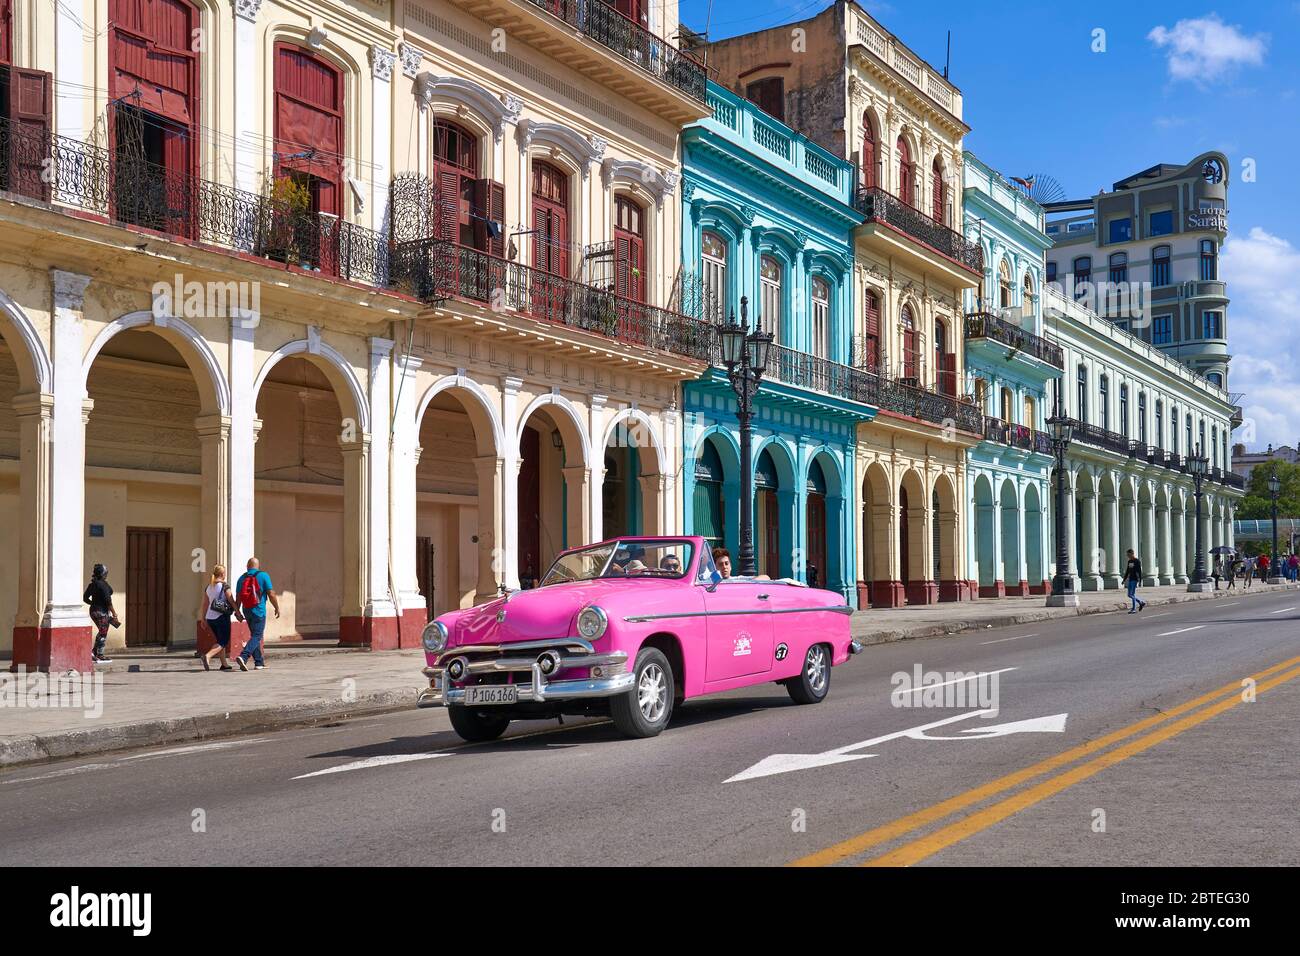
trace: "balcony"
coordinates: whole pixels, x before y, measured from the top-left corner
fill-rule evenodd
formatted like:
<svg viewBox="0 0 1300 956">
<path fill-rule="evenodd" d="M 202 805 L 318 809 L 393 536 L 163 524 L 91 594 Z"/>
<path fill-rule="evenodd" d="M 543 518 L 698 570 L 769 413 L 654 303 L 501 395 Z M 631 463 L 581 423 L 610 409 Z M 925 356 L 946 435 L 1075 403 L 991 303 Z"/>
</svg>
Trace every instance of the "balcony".
<svg viewBox="0 0 1300 956">
<path fill-rule="evenodd" d="M 886 226 L 918 243 L 974 276 L 977 281 L 983 276 L 983 256 L 981 247 L 935 220 L 916 208 L 878 187 L 858 187 L 854 197 L 854 208 L 865 216 L 868 224 L 877 223 Z"/>
<path fill-rule="evenodd" d="M 514 262 L 447 240 L 425 238 L 398 243 L 391 257 L 394 287 L 431 305 L 455 299 L 478 304 L 495 312 L 505 310 L 531 318 L 611 338 L 625 344 L 669 353 L 707 364 L 717 343 L 713 324 L 633 300 L 602 289 Z"/>
<path fill-rule="evenodd" d="M 383 235 L 336 217 L 192 176 L 174 173 L 142 160 L 120 158 L 108 150 L 73 139 L 24 127 L 0 118 L 0 191 L 178 240 L 222 247 L 287 267 L 381 288 L 388 287 L 388 241 Z"/>
<path fill-rule="evenodd" d="M 709 112 L 705 104 L 707 73 L 702 63 L 600 0 L 449 0 L 491 26 L 504 28 L 512 40 L 522 41 L 616 93 L 634 101 L 671 123 L 682 125 L 704 117 Z"/>
<path fill-rule="evenodd" d="M 1006 422 L 996 418 L 985 417 L 983 434 L 986 440 L 995 442 L 1024 450 L 1051 455 L 1053 450 L 1050 437 L 1045 433 L 1037 431 L 1027 426 Z"/>
<path fill-rule="evenodd" d="M 988 312 L 976 312 L 965 315 L 965 339 L 985 339 L 997 342 L 1019 352 L 1029 355 L 1057 369 L 1064 369 L 1064 357 L 1062 349 L 1057 345 L 1000 318 Z"/>
</svg>

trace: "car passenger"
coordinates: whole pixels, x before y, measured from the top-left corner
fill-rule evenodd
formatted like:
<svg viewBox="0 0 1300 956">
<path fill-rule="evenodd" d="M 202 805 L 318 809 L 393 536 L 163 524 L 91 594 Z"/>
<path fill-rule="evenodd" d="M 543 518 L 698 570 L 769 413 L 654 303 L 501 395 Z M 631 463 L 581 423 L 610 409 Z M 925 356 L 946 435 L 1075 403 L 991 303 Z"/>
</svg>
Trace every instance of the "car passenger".
<svg viewBox="0 0 1300 956">
<path fill-rule="evenodd" d="M 679 558 L 674 554 L 669 553 L 661 559 L 659 566 L 660 570 L 670 574 L 677 575 L 681 573 L 681 566 Z"/>
<path fill-rule="evenodd" d="M 715 565 L 722 578 L 726 579 L 731 577 L 732 568 L 731 557 L 728 550 L 724 547 L 715 547 L 712 553 Z"/>
</svg>

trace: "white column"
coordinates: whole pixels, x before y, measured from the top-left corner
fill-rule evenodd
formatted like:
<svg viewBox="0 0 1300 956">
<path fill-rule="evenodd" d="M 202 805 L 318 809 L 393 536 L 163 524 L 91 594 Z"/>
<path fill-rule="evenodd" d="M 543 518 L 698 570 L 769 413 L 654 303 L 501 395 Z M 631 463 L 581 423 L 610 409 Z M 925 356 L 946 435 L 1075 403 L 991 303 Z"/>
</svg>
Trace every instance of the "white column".
<svg viewBox="0 0 1300 956">
<path fill-rule="evenodd" d="M 517 590 L 520 586 L 518 571 L 518 509 L 517 498 L 520 461 L 519 452 L 518 392 L 523 383 L 521 379 L 508 376 L 502 379 L 502 424 L 505 446 L 501 451 L 503 464 L 502 505 L 502 523 L 505 533 L 504 549 L 501 559 L 504 563 L 502 578 L 508 589 Z"/>
<path fill-rule="evenodd" d="M 231 318 L 229 366 L 229 379 L 231 399 L 230 416 L 229 493 L 230 497 L 229 564 L 232 577 L 242 572 L 248 559 L 255 555 L 255 446 L 260 425 L 256 415 L 254 334 L 261 317 L 254 313 Z"/>
<path fill-rule="evenodd" d="M 365 582 L 364 614 L 367 618 L 396 616 L 395 587 L 390 585 L 389 495 L 392 370 L 391 357 L 394 341 L 371 336 L 368 369 L 369 410 L 371 443 L 366 463 L 367 472 L 366 495 L 361 504 L 367 513 L 367 543 L 365 549 L 366 562 L 362 570 Z"/>
<path fill-rule="evenodd" d="M 1018 565 L 1017 572 L 1019 577 L 1016 583 L 1017 587 L 1021 581 L 1029 582 L 1027 563 L 1027 549 L 1024 495 L 1025 490 L 1024 485 L 1018 482 L 1017 493 L 1018 500 L 1017 519 Z"/>
<path fill-rule="evenodd" d="M 678 476 L 681 470 L 685 452 L 684 438 L 681 428 L 681 416 L 675 407 L 669 407 L 662 414 L 663 427 L 662 436 L 665 463 L 664 467 L 662 503 L 663 513 L 661 526 L 666 534 L 677 534 L 682 531 L 684 502 L 681 491 L 684 482 L 679 483 Z M 850 460 L 849 467 L 851 472 L 852 464 Z"/>
<path fill-rule="evenodd" d="M 255 125 L 258 113 L 256 99 L 259 87 L 257 74 L 258 56 L 255 23 L 263 0 L 232 0 L 234 11 L 234 45 L 232 71 L 234 87 L 235 187 L 250 192 L 258 192 L 257 177 L 262 158 L 262 151 L 256 138 Z"/>
<path fill-rule="evenodd" d="M 52 351 L 54 398 L 51 432 L 51 525 L 48 556 L 49 593 L 41 624 L 43 628 L 86 627 L 87 615 L 82 599 L 86 570 L 83 565 L 85 466 L 84 441 L 86 416 L 92 406 L 86 395 L 82 364 L 84 354 L 83 317 L 84 293 L 91 277 L 58 270 L 50 270 L 53 288 Z"/>
<path fill-rule="evenodd" d="M 372 167 L 369 173 L 371 180 L 371 222 L 373 230 L 387 234 L 389 225 L 387 221 L 388 187 L 390 178 L 392 123 L 392 75 L 396 57 L 394 52 L 376 44 L 371 46 L 370 55 L 372 67 L 372 116 L 373 126 L 371 131 Z M 356 175 L 356 171 L 349 171 L 349 175 Z M 351 188 L 345 183 L 345 190 Z"/>
<path fill-rule="evenodd" d="M 411 356 L 406 356 L 395 364 L 396 390 L 390 484 L 391 507 L 389 513 L 393 577 L 400 612 L 422 610 L 425 605 L 417 577 L 416 546 L 418 519 L 417 486 L 417 470 L 421 450 L 419 444 L 420 422 L 416 418 L 420 396 L 417 392 L 417 379 L 422 360 Z"/>
<path fill-rule="evenodd" d="M 603 540 L 603 510 L 604 448 L 598 446 L 602 439 L 604 432 L 607 396 L 603 394 L 592 394 L 589 403 L 589 431 L 592 457 L 589 487 L 590 526 L 591 542 Z"/>
<path fill-rule="evenodd" d="M 90 131 L 85 120 L 91 111 L 85 100 L 85 88 L 97 85 L 96 81 L 86 69 L 86 65 L 93 62 L 92 50 L 88 49 L 88 24 L 98 23 L 93 12 L 94 7 L 83 0 L 67 0 L 54 5 L 56 58 L 54 65 L 57 133 L 81 141 L 88 140 Z M 36 24 L 28 19 L 27 28 L 35 30 Z M 25 11 L 23 6 L 15 4 L 16 11 Z M 49 13 L 47 8 L 38 15 L 44 16 Z"/>
<path fill-rule="evenodd" d="M 1159 544 L 1158 552 L 1164 555 L 1164 562 L 1159 569 L 1159 580 L 1162 585 L 1171 585 L 1175 583 L 1174 561 L 1171 548 L 1172 544 L 1171 522 L 1173 513 L 1168 505 L 1169 497 L 1167 489 L 1166 494 L 1166 504 L 1157 510 L 1156 532 Z"/>
</svg>

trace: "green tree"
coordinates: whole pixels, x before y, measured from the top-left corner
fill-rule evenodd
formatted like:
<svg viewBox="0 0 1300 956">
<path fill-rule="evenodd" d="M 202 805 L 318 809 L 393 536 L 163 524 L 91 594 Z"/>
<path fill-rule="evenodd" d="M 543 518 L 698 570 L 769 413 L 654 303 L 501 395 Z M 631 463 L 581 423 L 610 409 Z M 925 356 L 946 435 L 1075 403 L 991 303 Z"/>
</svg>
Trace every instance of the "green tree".
<svg viewBox="0 0 1300 956">
<path fill-rule="evenodd" d="M 1272 461 L 1254 467 L 1246 488 L 1246 495 L 1236 513 L 1238 519 L 1272 519 L 1272 501 L 1268 486 L 1268 479 L 1276 474 L 1281 483 L 1278 499 L 1278 517 L 1300 517 L 1300 466 L 1281 461 Z"/>
</svg>

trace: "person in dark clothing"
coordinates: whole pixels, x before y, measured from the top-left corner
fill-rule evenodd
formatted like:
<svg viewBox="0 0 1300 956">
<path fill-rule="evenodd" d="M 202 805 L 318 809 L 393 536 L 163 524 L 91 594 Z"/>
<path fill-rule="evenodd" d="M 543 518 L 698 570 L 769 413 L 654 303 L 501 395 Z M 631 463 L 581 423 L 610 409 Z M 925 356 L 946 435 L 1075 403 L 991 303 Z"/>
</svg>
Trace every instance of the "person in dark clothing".
<svg viewBox="0 0 1300 956">
<path fill-rule="evenodd" d="M 113 590 L 107 579 L 107 568 L 102 564 L 95 564 L 92 570 L 92 577 L 83 595 L 83 600 L 90 608 L 89 612 L 96 629 L 96 633 L 92 650 L 92 659 L 94 663 L 103 664 L 111 663 L 111 659 L 104 656 L 104 649 L 109 626 L 120 626 L 112 601 Z"/>
<path fill-rule="evenodd" d="M 1129 613 L 1136 613 L 1145 608 L 1146 602 L 1136 597 L 1136 591 L 1142 580 L 1143 576 L 1142 565 L 1131 548 L 1127 552 L 1128 559 L 1124 578 L 1128 596 L 1132 603 Z"/>
</svg>

